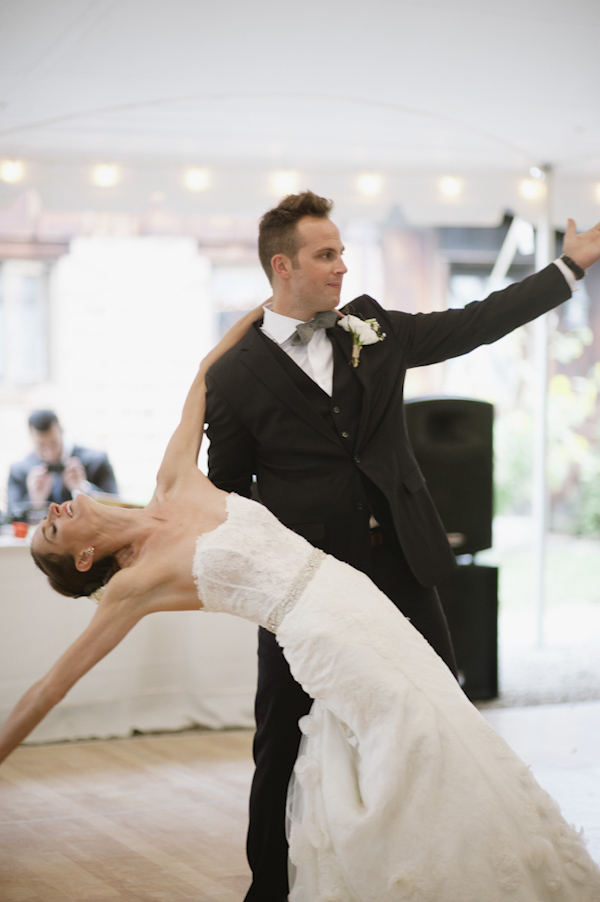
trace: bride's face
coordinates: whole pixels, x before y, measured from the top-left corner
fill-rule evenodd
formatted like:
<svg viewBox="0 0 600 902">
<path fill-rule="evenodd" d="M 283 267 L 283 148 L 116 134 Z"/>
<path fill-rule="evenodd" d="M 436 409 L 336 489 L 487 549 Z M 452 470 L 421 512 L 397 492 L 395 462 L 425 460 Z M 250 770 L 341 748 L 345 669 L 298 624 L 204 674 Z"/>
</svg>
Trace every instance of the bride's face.
<svg viewBox="0 0 600 902">
<path fill-rule="evenodd" d="M 37 553 L 44 554 L 55 553 L 61 555 L 71 553 L 74 557 L 87 545 L 93 545 L 91 507 L 95 503 L 85 495 L 79 494 L 75 498 L 60 505 L 51 502 L 47 515 L 40 523 L 34 534 L 32 541 L 32 547 Z"/>
</svg>

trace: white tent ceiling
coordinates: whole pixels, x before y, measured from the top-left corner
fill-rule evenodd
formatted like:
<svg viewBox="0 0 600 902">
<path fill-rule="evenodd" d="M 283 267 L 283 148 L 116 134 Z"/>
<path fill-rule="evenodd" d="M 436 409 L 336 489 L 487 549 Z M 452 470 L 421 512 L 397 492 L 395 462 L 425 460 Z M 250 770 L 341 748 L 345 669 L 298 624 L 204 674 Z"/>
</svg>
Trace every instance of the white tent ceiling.
<svg viewBox="0 0 600 902">
<path fill-rule="evenodd" d="M 523 201 L 517 187 L 532 165 L 551 164 L 555 172 L 555 219 L 562 225 L 566 215 L 575 215 L 582 226 L 600 219 L 600 2 L 594 0 L 471 0 L 372 0 L 368 3 L 308 0 L 302 2 L 219 0 L 0 0 L 0 157 L 25 160 L 25 178 L 21 185 L 0 185 L 0 208 L 6 208 L 25 184 L 38 189 L 46 207 L 64 209 L 105 205 L 107 209 L 140 210 L 159 194 L 175 212 L 259 214 L 270 202 L 269 180 L 275 170 L 295 170 L 299 185 L 333 197 L 354 214 L 369 205 L 378 217 L 397 206 L 413 222 L 493 222 L 509 207 L 535 219 L 537 201 Z M 89 166 L 98 162 L 121 163 L 121 183 L 110 189 L 89 188 Z M 384 190 L 377 200 L 362 200 L 355 187 L 356 176 L 365 171 L 382 174 Z M 209 188 L 192 194 L 181 185 L 182 170 L 191 165 L 210 169 Z M 440 174 L 463 178 L 463 192 L 454 199 L 441 199 L 436 182 Z"/>
</svg>

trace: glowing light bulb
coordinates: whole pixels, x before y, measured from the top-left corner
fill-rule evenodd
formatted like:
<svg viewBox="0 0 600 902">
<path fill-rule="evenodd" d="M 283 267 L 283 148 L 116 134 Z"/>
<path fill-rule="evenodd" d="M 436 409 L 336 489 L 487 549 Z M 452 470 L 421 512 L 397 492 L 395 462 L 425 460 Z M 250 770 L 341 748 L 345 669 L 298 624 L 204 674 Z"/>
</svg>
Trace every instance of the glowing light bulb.
<svg viewBox="0 0 600 902">
<path fill-rule="evenodd" d="M 94 167 L 92 171 L 92 181 L 96 186 L 103 187 L 109 187 L 117 183 L 119 176 L 119 171 L 117 166 L 106 164 L 101 164 Z"/>
<path fill-rule="evenodd" d="M 208 170 L 195 168 L 187 171 L 184 178 L 184 183 L 189 190 L 196 191 L 201 191 L 208 187 L 209 181 L 209 175 Z"/>
<path fill-rule="evenodd" d="M 273 174 L 271 182 L 272 187 L 276 194 L 288 194 L 293 193 L 297 190 L 298 178 L 297 173 L 292 171 L 280 171 Z"/>
<path fill-rule="evenodd" d="M 361 193 L 367 196 L 374 196 L 380 193 L 383 185 L 383 178 L 377 174 L 366 173 L 359 176 L 357 182 L 358 188 Z"/>
<path fill-rule="evenodd" d="M 448 176 L 441 179 L 439 183 L 439 188 L 442 194 L 447 197 L 455 197 L 459 195 L 462 189 L 462 183 L 459 179 Z"/>
<path fill-rule="evenodd" d="M 519 189 L 522 196 L 528 199 L 536 199 L 542 196 L 544 189 L 544 185 L 541 180 L 531 179 L 523 179 L 520 184 Z"/>
<path fill-rule="evenodd" d="M 0 165 L 0 178 L 7 183 L 17 183 L 23 178 L 23 165 L 20 161 L 12 160 L 5 160 Z"/>
</svg>

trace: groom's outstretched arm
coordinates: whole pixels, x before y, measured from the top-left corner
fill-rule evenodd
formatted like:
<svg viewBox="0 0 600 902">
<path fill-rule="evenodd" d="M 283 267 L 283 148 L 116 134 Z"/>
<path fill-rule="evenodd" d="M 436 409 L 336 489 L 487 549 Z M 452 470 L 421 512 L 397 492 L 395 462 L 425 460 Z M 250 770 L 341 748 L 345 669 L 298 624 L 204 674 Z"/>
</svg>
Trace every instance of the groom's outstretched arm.
<svg viewBox="0 0 600 902">
<path fill-rule="evenodd" d="M 571 296 L 571 286 L 575 280 L 575 275 L 568 281 L 563 271 L 573 271 L 573 263 L 578 278 L 600 260 L 600 223 L 585 232 L 577 234 L 575 222 L 570 218 L 563 242 L 563 251 L 569 259 L 569 266 L 559 267 L 553 263 L 536 273 L 493 293 L 483 300 L 472 302 L 461 308 L 429 313 L 406 314 L 398 311 L 387 311 L 389 327 L 396 335 L 403 348 L 407 367 L 424 366 L 462 355 L 480 346 L 493 343 L 508 333 L 554 308 Z"/>
</svg>

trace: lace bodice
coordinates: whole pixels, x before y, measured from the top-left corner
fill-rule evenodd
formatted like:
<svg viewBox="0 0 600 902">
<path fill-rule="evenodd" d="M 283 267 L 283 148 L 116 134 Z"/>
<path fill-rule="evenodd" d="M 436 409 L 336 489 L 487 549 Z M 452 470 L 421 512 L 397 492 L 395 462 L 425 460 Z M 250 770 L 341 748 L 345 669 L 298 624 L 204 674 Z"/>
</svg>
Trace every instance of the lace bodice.
<svg viewBox="0 0 600 902">
<path fill-rule="evenodd" d="M 322 556 L 306 540 L 285 528 L 264 506 L 235 494 L 227 496 L 227 520 L 214 530 L 198 537 L 193 565 L 193 574 L 204 609 L 213 612 L 225 612 L 239 616 L 273 630 L 285 612 L 282 606 L 293 602 L 295 596 L 310 579 L 311 570 L 317 561 L 315 555 Z"/>
</svg>

